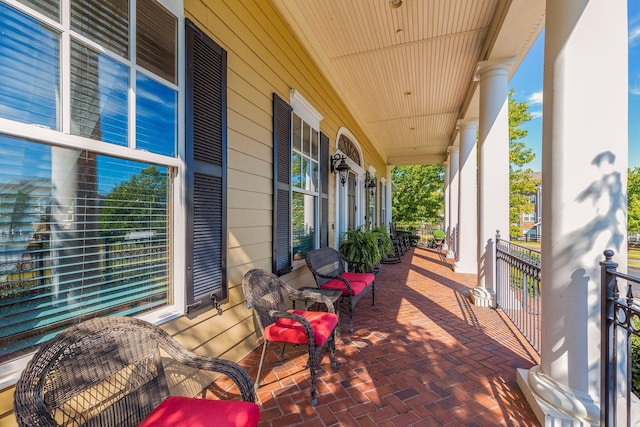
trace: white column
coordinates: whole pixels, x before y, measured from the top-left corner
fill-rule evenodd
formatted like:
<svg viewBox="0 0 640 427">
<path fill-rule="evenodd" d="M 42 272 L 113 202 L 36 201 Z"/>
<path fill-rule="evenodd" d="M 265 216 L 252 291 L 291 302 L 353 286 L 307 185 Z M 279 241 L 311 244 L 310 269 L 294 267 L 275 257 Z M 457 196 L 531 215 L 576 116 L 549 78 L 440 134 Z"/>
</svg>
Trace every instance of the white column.
<svg viewBox="0 0 640 427">
<path fill-rule="evenodd" d="M 445 238 L 442 247 L 443 250 L 448 250 L 448 244 L 450 228 L 450 156 L 448 156 L 444 164 L 444 217 L 445 224 L 444 225 Z"/>
<path fill-rule="evenodd" d="M 457 260 L 455 264 L 455 271 L 462 273 L 477 273 L 477 224 L 478 204 L 476 144 L 477 128 L 477 119 L 459 121 L 460 135 L 460 152 L 458 178 L 459 182 L 458 225 L 458 237 Z"/>
<path fill-rule="evenodd" d="M 449 191 L 450 200 L 449 203 L 449 246 L 447 254 L 447 258 L 452 259 L 456 259 L 457 245 L 458 211 L 458 204 L 459 182 L 458 176 L 459 160 L 459 145 L 454 145 L 449 148 L 450 156 L 450 161 L 449 180 L 450 178 Z"/>
<path fill-rule="evenodd" d="M 626 271 L 626 201 L 628 150 L 627 2 L 622 0 L 561 1 L 546 0 L 542 173 L 543 177 L 542 288 L 542 305 L 541 364 L 528 371 L 520 371 L 518 381 L 532 407 L 543 425 L 599 425 L 600 367 L 600 268 L 598 264 L 607 248 L 614 250 L 621 271 Z M 640 415 L 640 410 L 632 409 L 632 413 Z"/>
<path fill-rule="evenodd" d="M 497 229 L 506 238 L 509 234 L 509 146 L 508 123 L 508 74 L 513 62 L 512 58 L 484 61 L 479 63 L 477 72 L 479 80 L 480 97 L 479 138 L 479 175 L 478 230 L 477 256 L 478 262 L 478 284 L 471 294 L 474 302 L 477 306 L 495 307 L 494 243 Z"/>
</svg>

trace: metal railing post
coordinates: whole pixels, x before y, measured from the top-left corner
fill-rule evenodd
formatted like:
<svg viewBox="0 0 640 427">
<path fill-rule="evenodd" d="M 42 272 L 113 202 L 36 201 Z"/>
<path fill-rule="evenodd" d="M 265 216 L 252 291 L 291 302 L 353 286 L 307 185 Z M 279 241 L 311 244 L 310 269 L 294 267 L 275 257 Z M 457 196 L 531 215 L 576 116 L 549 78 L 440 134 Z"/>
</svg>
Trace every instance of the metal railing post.
<svg viewBox="0 0 640 427">
<path fill-rule="evenodd" d="M 601 372 L 600 421 L 602 426 L 615 426 L 616 416 L 616 352 L 614 314 L 614 305 L 613 303 L 618 296 L 616 276 L 608 273 L 609 270 L 615 272 L 618 266 L 612 259 L 614 255 L 614 251 L 608 249 L 604 251 L 605 261 L 600 261 L 601 271 L 601 281 L 602 285 L 601 294 L 601 364 L 602 362 Z"/>
</svg>

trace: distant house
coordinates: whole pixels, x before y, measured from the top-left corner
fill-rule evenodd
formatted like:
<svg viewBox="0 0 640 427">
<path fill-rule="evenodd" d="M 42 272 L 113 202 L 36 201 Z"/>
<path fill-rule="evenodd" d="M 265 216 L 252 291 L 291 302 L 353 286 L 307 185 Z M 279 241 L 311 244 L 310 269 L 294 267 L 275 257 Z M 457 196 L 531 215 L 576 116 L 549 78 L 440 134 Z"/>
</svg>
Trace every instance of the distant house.
<svg viewBox="0 0 640 427">
<path fill-rule="evenodd" d="M 533 208 L 532 212 L 520 212 L 519 219 L 519 226 L 521 238 L 528 240 L 540 240 L 542 229 L 542 208 L 541 204 L 542 198 L 542 176 L 541 172 L 534 172 L 531 177 L 539 183 L 536 187 L 536 192 L 534 193 L 527 194 L 527 196 L 531 201 Z"/>
</svg>

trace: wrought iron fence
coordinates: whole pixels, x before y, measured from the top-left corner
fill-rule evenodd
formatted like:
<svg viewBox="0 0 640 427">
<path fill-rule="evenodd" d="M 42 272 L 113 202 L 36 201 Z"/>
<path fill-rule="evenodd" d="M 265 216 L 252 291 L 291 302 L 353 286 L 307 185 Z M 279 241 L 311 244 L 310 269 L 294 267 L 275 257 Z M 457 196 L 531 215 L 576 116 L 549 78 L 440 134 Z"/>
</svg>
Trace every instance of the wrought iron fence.
<svg viewBox="0 0 640 427">
<path fill-rule="evenodd" d="M 541 328 L 540 324 L 541 314 L 541 263 L 540 252 L 505 240 L 501 240 L 498 232 L 496 239 L 496 293 L 498 309 L 502 310 L 509 318 L 538 353 L 540 352 Z"/>
<path fill-rule="evenodd" d="M 600 263 L 602 292 L 601 325 L 601 425 L 606 427 L 613 426 L 634 426 L 640 424 L 640 411 L 638 411 L 640 392 L 640 310 L 639 299 L 634 296 L 634 286 L 640 287 L 640 278 L 617 272 L 618 264 L 611 260 L 614 254 L 612 250 L 604 250 L 605 260 Z"/>
</svg>

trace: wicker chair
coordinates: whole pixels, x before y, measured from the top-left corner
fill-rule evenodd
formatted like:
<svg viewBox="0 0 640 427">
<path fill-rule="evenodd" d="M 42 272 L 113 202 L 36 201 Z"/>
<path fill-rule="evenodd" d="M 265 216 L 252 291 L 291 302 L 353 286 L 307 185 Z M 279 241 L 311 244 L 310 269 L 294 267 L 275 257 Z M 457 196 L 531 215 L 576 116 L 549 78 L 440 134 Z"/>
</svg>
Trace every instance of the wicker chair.
<svg viewBox="0 0 640 427">
<path fill-rule="evenodd" d="M 65 330 L 39 349 L 23 372 L 16 386 L 14 399 L 15 415 L 20 426 L 112 426 L 116 427 L 141 425 L 148 426 L 202 425 L 203 419 L 218 426 L 255 426 L 260 418 L 259 407 L 254 403 L 255 397 L 251 379 L 246 371 L 236 363 L 211 357 L 199 356 L 185 349 L 165 331 L 144 321 L 125 317 L 106 317 L 89 320 Z M 188 391 L 191 397 L 203 390 L 201 379 L 196 376 L 203 371 L 222 373 L 231 379 L 238 387 L 242 400 L 209 400 L 174 395 L 180 391 Z"/>
<path fill-rule="evenodd" d="M 372 294 L 372 305 L 375 305 L 375 275 L 371 267 L 370 272 L 360 273 L 351 272 L 344 268 L 356 263 L 348 260 L 336 250 L 330 247 L 324 247 L 307 252 L 305 260 L 308 266 L 313 275 L 318 287 L 328 289 L 340 289 L 343 293 L 342 299 L 348 301 L 350 327 L 348 331 L 353 332 L 353 309 L 357 302 L 370 290 Z"/>
<path fill-rule="evenodd" d="M 264 343 L 255 385 L 256 389 L 260 386 L 260 378 L 268 343 L 277 342 L 283 345 L 280 361 L 282 361 L 286 344 L 306 345 L 308 349 L 308 358 L 307 365 L 310 371 L 311 379 L 311 405 L 317 405 L 316 385 L 316 365 L 323 350 L 328 347 L 330 354 L 332 368 L 336 368 L 335 345 L 335 332 L 338 321 L 333 304 L 329 298 L 314 291 L 299 291 L 290 287 L 273 274 L 263 270 L 254 269 L 247 272 L 243 279 L 243 291 L 248 303 L 252 306 L 257 315 L 258 324 L 261 330 Z M 326 306 L 327 312 L 319 312 L 295 310 L 287 310 L 287 303 L 285 299 L 285 293 L 293 300 L 300 299 L 306 302 L 312 301 Z"/>
</svg>

